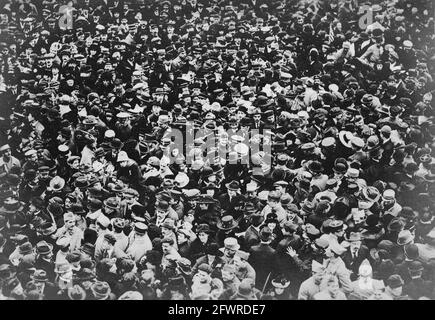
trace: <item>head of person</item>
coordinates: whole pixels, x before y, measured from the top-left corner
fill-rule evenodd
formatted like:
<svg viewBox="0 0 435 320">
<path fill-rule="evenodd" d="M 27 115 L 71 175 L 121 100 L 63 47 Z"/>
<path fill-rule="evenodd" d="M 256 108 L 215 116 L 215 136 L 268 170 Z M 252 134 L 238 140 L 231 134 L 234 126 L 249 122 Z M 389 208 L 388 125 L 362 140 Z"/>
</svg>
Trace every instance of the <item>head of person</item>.
<svg viewBox="0 0 435 320">
<path fill-rule="evenodd" d="M 164 238 L 161 243 L 162 246 L 162 250 L 163 254 L 167 255 L 171 253 L 173 247 L 174 241 L 172 238 Z"/>
<path fill-rule="evenodd" d="M 222 272 L 222 280 L 225 282 L 229 282 L 233 280 L 235 278 L 236 274 L 236 269 L 234 265 L 227 264 L 223 267 Z"/>
</svg>

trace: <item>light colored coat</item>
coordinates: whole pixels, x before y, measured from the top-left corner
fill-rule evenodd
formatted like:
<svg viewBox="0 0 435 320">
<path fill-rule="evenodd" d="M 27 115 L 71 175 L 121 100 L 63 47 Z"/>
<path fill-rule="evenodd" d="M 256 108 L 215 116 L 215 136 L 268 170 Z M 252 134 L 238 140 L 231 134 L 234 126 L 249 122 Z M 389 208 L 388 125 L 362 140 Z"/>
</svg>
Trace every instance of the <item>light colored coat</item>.
<svg viewBox="0 0 435 320">
<path fill-rule="evenodd" d="M 314 278 L 310 277 L 302 283 L 299 289 L 298 298 L 298 300 L 314 300 L 314 296 L 321 291 L 320 287 L 320 283 L 319 285 L 315 284 Z"/>
<path fill-rule="evenodd" d="M 130 234 L 129 239 L 129 245 L 126 252 L 129 255 L 137 262 L 145 255 L 147 251 L 152 250 L 152 243 L 148 235 L 146 233 L 144 236 L 140 236 L 140 238 L 134 231 Z"/>
</svg>

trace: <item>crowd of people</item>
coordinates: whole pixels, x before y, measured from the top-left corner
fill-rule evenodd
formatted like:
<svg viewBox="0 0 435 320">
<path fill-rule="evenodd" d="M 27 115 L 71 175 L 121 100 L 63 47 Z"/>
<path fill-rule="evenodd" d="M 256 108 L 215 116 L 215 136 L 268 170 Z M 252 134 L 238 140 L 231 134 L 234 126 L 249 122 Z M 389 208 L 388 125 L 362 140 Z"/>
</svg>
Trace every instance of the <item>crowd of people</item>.
<svg viewBox="0 0 435 320">
<path fill-rule="evenodd" d="M 88 0 L 62 1 L 6 0 L 0 11 L 0 297 L 4 300 L 332 300 L 410 300 L 435 299 L 435 156 L 434 88 L 435 35 L 433 1 L 392 0 L 359 2 L 352 0 L 239 0 Z"/>
</svg>

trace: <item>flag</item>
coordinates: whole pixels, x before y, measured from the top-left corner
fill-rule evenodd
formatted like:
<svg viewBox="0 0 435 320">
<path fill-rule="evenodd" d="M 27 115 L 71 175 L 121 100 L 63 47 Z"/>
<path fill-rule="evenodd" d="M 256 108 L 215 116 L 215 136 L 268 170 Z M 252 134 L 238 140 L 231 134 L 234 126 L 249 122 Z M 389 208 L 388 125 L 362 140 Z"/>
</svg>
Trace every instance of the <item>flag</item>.
<svg viewBox="0 0 435 320">
<path fill-rule="evenodd" d="M 334 40 L 334 33 L 332 28 L 332 24 L 330 24 L 329 32 L 328 37 L 329 44 L 333 42 Z"/>
</svg>

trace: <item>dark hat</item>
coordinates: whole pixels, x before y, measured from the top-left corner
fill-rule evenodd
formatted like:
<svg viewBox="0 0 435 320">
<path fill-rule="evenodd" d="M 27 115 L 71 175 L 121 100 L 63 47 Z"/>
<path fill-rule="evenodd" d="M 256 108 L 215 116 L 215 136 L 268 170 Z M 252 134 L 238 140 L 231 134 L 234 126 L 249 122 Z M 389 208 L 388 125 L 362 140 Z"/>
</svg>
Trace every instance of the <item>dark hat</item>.
<svg viewBox="0 0 435 320">
<path fill-rule="evenodd" d="M 404 282 L 400 275 L 396 274 L 393 274 L 388 278 L 386 282 L 389 287 L 393 289 L 403 286 Z"/>
<path fill-rule="evenodd" d="M 32 253 L 33 249 L 32 244 L 29 242 L 25 242 L 19 246 L 19 253 L 22 255 L 26 255 Z"/>
<path fill-rule="evenodd" d="M 112 197 L 107 199 L 103 202 L 105 206 L 111 209 L 118 209 L 119 204 L 118 200 L 114 197 Z"/>
<path fill-rule="evenodd" d="M 115 244 L 117 240 L 116 239 L 112 234 L 109 233 L 104 235 L 104 240 L 108 242 L 109 244 L 113 245 Z"/>
<path fill-rule="evenodd" d="M 227 216 L 222 217 L 220 221 L 217 223 L 217 227 L 222 230 L 229 231 L 227 230 L 231 230 L 237 227 L 238 226 L 238 222 L 234 220 L 235 219 L 231 216 L 227 215 Z"/>
<path fill-rule="evenodd" d="M 226 186 L 228 190 L 238 191 L 240 188 L 240 183 L 237 181 L 234 180 L 229 183 L 224 186 Z"/>
<path fill-rule="evenodd" d="M 319 173 L 323 172 L 324 169 L 322 165 L 319 161 L 311 161 L 308 166 L 308 170 L 309 170 L 315 173 Z"/>
<path fill-rule="evenodd" d="M 139 233 L 144 233 L 148 230 L 148 226 L 144 223 L 140 222 L 136 222 L 134 226 L 135 231 Z"/>
<path fill-rule="evenodd" d="M 401 231 L 405 226 L 404 222 L 400 219 L 392 219 L 388 225 L 387 228 L 388 231 L 393 232 L 397 232 L 397 233 Z"/>
<path fill-rule="evenodd" d="M 211 232 L 210 227 L 208 224 L 199 224 L 196 229 L 196 232 L 197 234 L 202 232 L 206 233 L 210 233 Z"/>
<path fill-rule="evenodd" d="M 413 244 L 408 244 L 404 246 L 404 252 L 406 257 L 412 260 L 417 260 L 419 257 L 419 250 L 417 245 Z"/>
<path fill-rule="evenodd" d="M 272 238 L 272 232 L 270 228 L 268 227 L 264 227 L 260 232 L 260 240 L 264 242 L 270 241 Z"/>
<path fill-rule="evenodd" d="M 211 274 L 213 270 L 212 269 L 208 264 L 204 263 L 203 263 L 199 265 L 198 270 L 199 271 L 203 271 L 209 274 Z"/>
<path fill-rule="evenodd" d="M 102 282 L 98 281 L 98 282 L 93 283 L 91 287 L 91 290 L 94 296 L 98 299 L 103 299 L 107 298 L 110 294 L 111 291 L 110 288 L 109 284 L 106 282 Z"/>
<path fill-rule="evenodd" d="M 408 269 L 411 272 L 420 272 L 424 270 L 423 264 L 419 261 L 413 261 L 409 264 Z"/>
<path fill-rule="evenodd" d="M 403 207 L 399 215 L 407 219 L 415 219 L 417 217 L 417 213 L 410 207 L 406 207 L 408 206 L 404 207 Z"/>
<path fill-rule="evenodd" d="M 222 251 L 219 250 L 219 245 L 216 243 L 211 243 L 206 247 L 205 252 L 206 254 L 216 256 L 221 256 L 223 255 Z"/>
<path fill-rule="evenodd" d="M 36 253 L 42 255 L 46 255 L 52 253 L 53 245 L 48 243 L 45 241 L 41 241 L 37 243 L 36 248 Z"/>
</svg>

